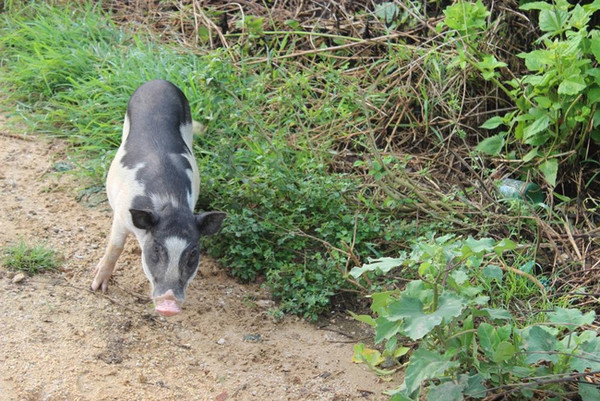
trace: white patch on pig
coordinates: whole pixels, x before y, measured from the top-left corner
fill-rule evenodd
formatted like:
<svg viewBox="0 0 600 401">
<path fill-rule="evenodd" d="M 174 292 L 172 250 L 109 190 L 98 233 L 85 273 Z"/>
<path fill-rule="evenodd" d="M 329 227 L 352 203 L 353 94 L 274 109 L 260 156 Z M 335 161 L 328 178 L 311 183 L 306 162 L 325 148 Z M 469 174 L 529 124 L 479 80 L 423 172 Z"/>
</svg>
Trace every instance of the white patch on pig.
<svg viewBox="0 0 600 401">
<path fill-rule="evenodd" d="M 130 130 L 130 122 L 127 114 L 125 114 L 124 122 L 123 127 L 122 139 L 122 143 L 124 143 L 126 140 Z"/>
<path fill-rule="evenodd" d="M 129 212 L 133 199 L 137 196 L 145 194 L 145 188 L 144 184 L 136 179 L 137 172 L 145 166 L 145 163 L 139 163 L 132 169 L 125 167 L 121 162 L 126 153 L 124 147 L 120 147 L 110 168 L 107 177 L 107 194 L 109 202 L 116 215 L 123 217 L 127 216 L 127 227 L 131 229 L 133 226 Z"/>
<path fill-rule="evenodd" d="M 185 124 L 181 124 L 179 128 L 181 136 L 186 144 L 190 150 L 191 151 L 192 150 L 193 132 L 193 125 L 192 123 L 188 124 L 183 123 Z"/>
<path fill-rule="evenodd" d="M 154 210 L 159 211 L 164 209 L 167 205 L 171 205 L 174 209 L 179 207 L 179 201 L 174 197 L 170 194 L 162 193 L 153 193 L 149 195 L 152 203 Z"/>
<path fill-rule="evenodd" d="M 173 283 L 178 281 L 180 277 L 179 268 L 180 260 L 183 253 L 186 249 L 189 243 L 186 240 L 179 237 L 174 236 L 166 239 L 164 243 L 167 251 L 169 263 L 165 272 L 165 282 L 171 282 Z"/>
</svg>

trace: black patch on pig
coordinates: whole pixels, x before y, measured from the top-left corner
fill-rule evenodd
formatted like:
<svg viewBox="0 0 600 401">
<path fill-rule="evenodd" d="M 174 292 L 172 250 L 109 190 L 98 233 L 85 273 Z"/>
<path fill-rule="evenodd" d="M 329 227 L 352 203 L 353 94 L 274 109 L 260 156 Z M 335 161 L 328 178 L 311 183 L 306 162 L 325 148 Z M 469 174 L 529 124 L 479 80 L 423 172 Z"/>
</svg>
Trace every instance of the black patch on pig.
<svg viewBox="0 0 600 401">
<path fill-rule="evenodd" d="M 130 124 L 130 129 L 124 147 L 126 152 L 121 161 L 122 165 L 130 169 L 134 168 L 142 162 L 145 166 L 136 172 L 136 180 L 143 183 L 147 194 L 163 194 L 171 196 L 181 204 L 187 205 L 192 184 L 186 170 L 192 171 L 192 165 L 183 155 L 192 155 L 192 151 L 188 147 L 181 136 L 180 127 L 184 124 L 192 124 L 189 104 L 183 92 L 173 84 L 163 80 L 156 80 L 145 83 L 136 90 L 129 101 L 127 112 Z"/>
</svg>

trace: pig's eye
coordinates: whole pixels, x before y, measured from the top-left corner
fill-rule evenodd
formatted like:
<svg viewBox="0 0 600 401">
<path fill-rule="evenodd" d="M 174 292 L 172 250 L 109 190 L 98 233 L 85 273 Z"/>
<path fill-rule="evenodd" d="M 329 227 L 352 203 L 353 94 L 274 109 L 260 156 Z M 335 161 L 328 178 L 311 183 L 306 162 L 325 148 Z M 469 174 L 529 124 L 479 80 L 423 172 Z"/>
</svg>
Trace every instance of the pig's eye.
<svg viewBox="0 0 600 401">
<path fill-rule="evenodd" d="M 196 262 L 197 264 L 198 254 L 198 250 L 195 248 L 191 250 L 188 257 L 188 265 L 191 267 L 195 267 Z"/>
</svg>

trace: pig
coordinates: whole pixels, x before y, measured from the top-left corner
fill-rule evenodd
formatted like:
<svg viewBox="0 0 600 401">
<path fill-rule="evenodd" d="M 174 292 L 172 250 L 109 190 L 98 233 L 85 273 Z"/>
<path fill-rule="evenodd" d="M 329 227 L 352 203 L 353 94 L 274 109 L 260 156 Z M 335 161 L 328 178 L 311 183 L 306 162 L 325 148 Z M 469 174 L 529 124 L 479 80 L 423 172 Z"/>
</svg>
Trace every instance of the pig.
<svg viewBox="0 0 600 401">
<path fill-rule="evenodd" d="M 150 283 L 151 295 L 157 313 L 164 316 L 173 316 L 181 312 L 187 287 L 198 271 L 200 236 L 217 234 L 226 214 L 215 210 L 194 215 L 194 209 L 199 193 L 199 171 L 192 151 L 193 125 L 188 100 L 179 88 L 166 80 L 154 80 L 141 85 L 130 98 L 125 116 L 121 144 L 109 169 L 106 182 L 107 197 L 113 212 L 112 226 L 105 254 L 96 267 L 91 289 L 106 291 L 111 276 L 129 233 L 133 233 L 141 248 L 142 269 Z"/>
</svg>

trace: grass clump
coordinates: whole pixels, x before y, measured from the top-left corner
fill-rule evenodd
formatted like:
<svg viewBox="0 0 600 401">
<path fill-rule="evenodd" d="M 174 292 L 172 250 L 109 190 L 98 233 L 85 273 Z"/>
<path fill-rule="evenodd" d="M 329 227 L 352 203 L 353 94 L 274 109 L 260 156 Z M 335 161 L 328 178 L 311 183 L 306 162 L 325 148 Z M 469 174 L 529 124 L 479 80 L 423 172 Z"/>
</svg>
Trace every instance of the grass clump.
<svg viewBox="0 0 600 401">
<path fill-rule="evenodd" d="M 10 269 L 23 272 L 32 275 L 54 270 L 58 269 L 61 263 L 61 258 L 54 250 L 46 245 L 30 245 L 21 240 L 16 245 L 4 247 L 2 262 L 4 266 Z"/>
</svg>

